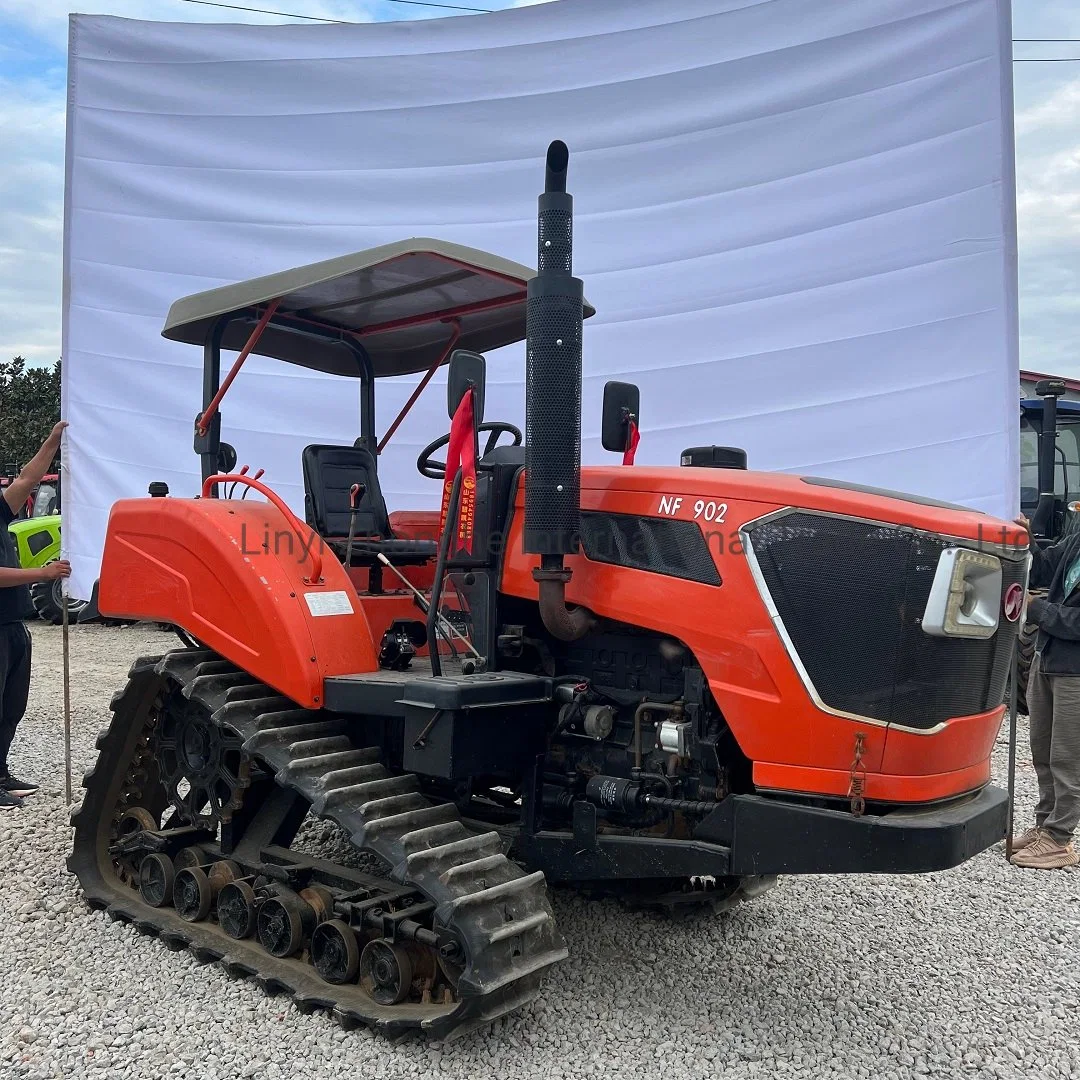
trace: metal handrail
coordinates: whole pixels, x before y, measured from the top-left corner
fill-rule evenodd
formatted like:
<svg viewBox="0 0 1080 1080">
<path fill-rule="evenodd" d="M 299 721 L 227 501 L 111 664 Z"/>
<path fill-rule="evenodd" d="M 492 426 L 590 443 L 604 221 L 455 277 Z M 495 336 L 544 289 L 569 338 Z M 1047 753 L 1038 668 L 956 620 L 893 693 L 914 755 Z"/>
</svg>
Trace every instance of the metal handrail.
<svg viewBox="0 0 1080 1080">
<path fill-rule="evenodd" d="M 242 483 L 260 492 L 279 509 L 290 523 L 301 542 L 302 550 L 305 546 L 306 540 L 303 529 L 308 528 L 312 535 L 319 536 L 316 532 L 303 524 L 280 497 L 266 485 L 253 477 L 243 474 L 215 474 L 205 480 L 202 487 L 202 498 L 209 498 L 213 485 L 228 483 Z M 308 549 L 312 562 L 312 573 L 310 578 L 303 579 L 305 584 L 322 584 L 322 554 L 313 543 Z"/>
</svg>

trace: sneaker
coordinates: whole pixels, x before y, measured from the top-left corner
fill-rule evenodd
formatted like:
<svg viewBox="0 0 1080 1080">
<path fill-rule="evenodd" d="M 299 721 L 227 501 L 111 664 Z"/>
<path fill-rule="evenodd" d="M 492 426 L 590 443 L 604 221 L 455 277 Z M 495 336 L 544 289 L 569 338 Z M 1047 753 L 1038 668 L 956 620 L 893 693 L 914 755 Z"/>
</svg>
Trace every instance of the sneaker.
<svg viewBox="0 0 1080 1080">
<path fill-rule="evenodd" d="M 4 790 L 0 789 L 0 810 L 9 810 L 23 807 L 24 803 L 22 799 L 11 794 Z"/>
<path fill-rule="evenodd" d="M 1038 827 L 1032 827 L 1013 839 L 1012 844 L 1012 851 L 1015 853 L 1028 847 L 1038 839 L 1041 834 L 1041 829 Z"/>
<path fill-rule="evenodd" d="M 1044 832 L 1039 837 L 1021 851 L 1014 855 L 1012 861 L 1014 865 L 1030 868 L 1045 869 L 1054 869 L 1074 866 L 1080 863 L 1080 859 L 1071 842 L 1064 845 L 1060 844 Z"/>
<path fill-rule="evenodd" d="M 9 775 L 4 777 L 0 777 L 0 789 L 12 795 L 20 797 L 34 794 L 39 790 L 39 786 L 29 782 L 20 780 Z"/>
</svg>

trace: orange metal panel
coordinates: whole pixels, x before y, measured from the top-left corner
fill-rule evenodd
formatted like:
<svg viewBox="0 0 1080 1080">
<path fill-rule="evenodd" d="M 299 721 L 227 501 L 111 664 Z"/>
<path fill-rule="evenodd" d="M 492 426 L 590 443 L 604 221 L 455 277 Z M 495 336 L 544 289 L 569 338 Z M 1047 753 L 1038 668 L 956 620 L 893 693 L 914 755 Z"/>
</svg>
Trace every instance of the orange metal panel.
<svg viewBox="0 0 1080 1080">
<path fill-rule="evenodd" d="M 985 713 L 949 719 L 942 730 L 929 735 L 921 735 L 893 727 L 889 728 L 881 769 L 883 773 L 901 775 L 922 772 L 931 757 L 935 763 L 945 764 L 954 769 L 988 762 L 1006 710 L 1005 704 Z M 927 747 L 928 739 L 933 749 Z"/>
<path fill-rule="evenodd" d="M 324 550 L 322 584 L 304 585 L 311 568 L 310 546 L 321 542 L 310 530 L 303 545 L 289 521 L 273 504 L 244 500 L 165 498 L 119 501 L 111 511 L 99 585 L 99 607 L 104 615 L 149 619 L 176 624 L 211 648 L 299 704 L 313 708 L 321 705 L 323 680 L 329 676 L 376 670 L 377 662 L 371 628 L 344 569 L 328 550 Z"/>
<path fill-rule="evenodd" d="M 918 801 L 963 792 L 986 781 L 990 748 L 1001 720 L 1001 711 L 953 720 L 938 734 L 914 735 L 832 714 L 818 707 L 808 694 L 762 602 L 738 537 L 741 525 L 790 505 L 920 528 L 978 541 L 1021 543 L 1021 533 L 1009 524 L 974 512 L 928 507 L 879 496 L 808 484 L 795 477 L 734 470 L 610 466 L 582 469 L 582 509 L 698 521 L 723 580 L 717 587 L 569 556 L 565 564 L 575 572 L 567 588 L 567 602 L 585 605 L 600 616 L 669 635 L 687 645 L 701 665 L 714 696 L 744 753 L 771 777 L 770 785 L 794 791 L 847 794 L 857 731 L 866 735 L 863 764 L 868 773 L 868 797 Z M 523 493 L 519 485 L 503 570 L 502 589 L 510 594 L 535 600 L 538 589 L 530 574 L 540 558 L 522 552 Z M 896 750 L 886 757 L 886 742 Z"/>
<path fill-rule="evenodd" d="M 978 789 L 987 783 L 990 777 L 990 764 L 988 760 L 954 771 L 942 773 L 921 773 L 910 775 L 892 775 L 880 773 L 867 773 L 864 794 L 868 800 L 914 804 L 938 801 Z M 845 797 L 849 794 L 850 774 L 848 770 L 828 770 L 756 761 L 753 768 L 753 781 L 761 789 L 808 794 Z"/>
</svg>

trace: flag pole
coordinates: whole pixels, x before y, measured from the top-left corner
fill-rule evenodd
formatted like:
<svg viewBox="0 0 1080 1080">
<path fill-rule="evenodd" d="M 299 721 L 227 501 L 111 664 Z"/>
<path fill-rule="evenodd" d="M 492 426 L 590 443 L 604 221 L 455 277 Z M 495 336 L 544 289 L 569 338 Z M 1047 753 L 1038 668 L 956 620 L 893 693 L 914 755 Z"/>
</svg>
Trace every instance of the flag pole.
<svg viewBox="0 0 1080 1080">
<path fill-rule="evenodd" d="M 72 802 L 71 728 L 70 685 L 70 655 L 68 585 L 67 579 L 61 578 L 62 620 L 63 688 L 64 732 L 65 744 L 65 791 L 66 803 L 69 807 Z M 66 476 L 64 446 L 66 439 L 66 431 L 61 443 L 61 456 L 59 474 L 59 483 L 64 483 Z"/>
</svg>

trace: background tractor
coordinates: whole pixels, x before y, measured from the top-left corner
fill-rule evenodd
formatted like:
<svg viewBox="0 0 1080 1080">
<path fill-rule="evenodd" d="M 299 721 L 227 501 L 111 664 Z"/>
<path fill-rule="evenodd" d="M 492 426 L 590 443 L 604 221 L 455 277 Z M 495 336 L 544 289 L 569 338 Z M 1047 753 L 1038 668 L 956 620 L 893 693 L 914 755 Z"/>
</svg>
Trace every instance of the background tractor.
<svg viewBox="0 0 1080 1080">
<path fill-rule="evenodd" d="M 59 478 L 57 474 L 47 474 L 32 494 L 22 512 L 7 528 L 13 537 L 21 568 L 38 568 L 60 558 L 61 526 Z M 34 607 L 40 618 L 57 625 L 63 621 L 63 606 L 66 600 L 70 620 L 76 621 L 86 608 L 86 602 L 64 596 L 62 580 L 58 579 L 54 581 L 33 583 L 30 590 Z M 7 482 L 16 475 L 16 470 L 10 469 Z"/>
<path fill-rule="evenodd" d="M 538 271 L 459 245 L 413 239 L 209 291 L 175 302 L 162 333 L 204 350 L 203 402 L 193 435 L 204 478 L 199 498 L 172 498 L 163 484 L 112 506 L 98 592 L 101 613 L 176 625 L 183 647 L 135 663 L 88 773 L 69 863 L 90 903 L 311 1007 L 392 1033 L 414 1028 L 448 1038 L 523 1006 L 566 953 L 547 895 L 550 882 L 670 908 L 704 902 L 722 908 L 758 894 L 783 873 L 917 873 L 953 867 L 1004 838 L 1009 802 L 988 780 L 1027 577 L 1027 540 L 1016 527 L 966 508 L 829 479 L 752 472 L 736 447 L 692 447 L 668 468 L 632 465 L 641 400 L 634 385 L 612 381 L 605 390 L 601 443 L 622 461 L 581 467 L 582 324 L 593 312 L 572 269 L 572 197 L 566 192 L 567 148 L 548 147 L 545 190 L 538 202 Z M 360 428 L 354 445 L 311 444 L 301 454 L 307 506 L 304 521 L 221 440 L 223 397 L 251 352 L 357 381 Z M 442 484 L 442 503 L 428 513 L 390 514 L 381 493 L 378 465 L 401 418 L 377 436 L 374 388 L 381 378 L 427 372 L 401 415 L 446 362 L 449 428 L 419 453 L 418 472 Z M 526 431 L 484 416 L 487 351 L 526 341 Z M 340 827 L 337 854 L 316 857 L 294 840 L 309 814 Z M 221 349 L 240 353 L 222 380 Z"/>
<path fill-rule="evenodd" d="M 1060 400 L 1066 391 L 1065 382 L 1046 378 L 1035 385 L 1036 398 L 1021 399 L 1020 438 L 1021 470 L 1020 489 L 1022 513 L 1031 521 L 1033 541 L 1041 547 L 1049 546 L 1080 525 L 1080 401 Z M 1037 635 L 1037 626 L 1025 622 L 1017 642 L 1018 682 L 1018 711 L 1027 715 L 1026 691 Z M 1044 595 L 1046 590 L 1033 590 L 1032 595 Z"/>
</svg>

